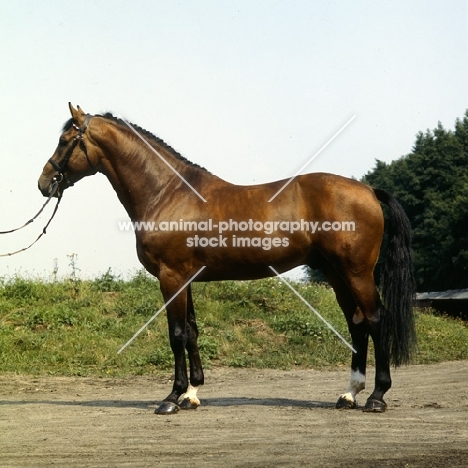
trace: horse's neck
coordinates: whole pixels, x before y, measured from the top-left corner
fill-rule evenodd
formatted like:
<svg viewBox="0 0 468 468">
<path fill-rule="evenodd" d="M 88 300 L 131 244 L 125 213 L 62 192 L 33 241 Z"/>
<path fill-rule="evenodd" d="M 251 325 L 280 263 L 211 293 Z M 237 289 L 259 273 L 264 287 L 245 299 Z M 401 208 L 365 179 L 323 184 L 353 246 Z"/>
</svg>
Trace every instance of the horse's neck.
<svg viewBox="0 0 468 468">
<path fill-rule="evenodd" d="M 111 140 L 102 143 L 101 148 L 103 155 L 101 159 L 102 172 L 107 176 L 117 194 L 119 199 L 124 206 L 132 221 L 143 220 L 146 214 L 149 205 L 157 203 L 159 198 L 164 196 L 180 184 L 180 180 L 171 168 L 182 172 L 185 164 L 174 156 L 165 148 L 152 141 L 150 146 L 154 147 L 154 151 L 146 145 L 143 141 L 131 139 L 124 133 L 126 132 L 116 133 L 116 137 Z M 170 167 L 160 158 L 162 157 L 171 167 Z"/>
</svg>

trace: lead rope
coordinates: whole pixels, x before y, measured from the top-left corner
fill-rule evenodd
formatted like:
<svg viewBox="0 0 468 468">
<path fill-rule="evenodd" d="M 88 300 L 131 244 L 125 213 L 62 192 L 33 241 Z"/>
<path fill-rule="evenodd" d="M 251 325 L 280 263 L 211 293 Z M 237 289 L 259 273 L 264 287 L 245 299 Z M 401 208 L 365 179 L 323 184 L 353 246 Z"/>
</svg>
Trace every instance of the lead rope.
<svg viewBox="0 0 468 468">
<path fill-rule="evenodd" d="M 58 190 L 59 185 L 60 181 L 54 179 L 51 189 L 50 193 L 47 200 L 33 218 L 29 219 L 25 224 L 17 228 L 5 231 L 0 231 L 0 234 L 7 234 L 15 232 L 20 230 L 24 228 L 33 222 L 37 219 Z M 0 257 L 5 257 L 14 255 L 27 250 L 37 243 L 41 237 L 45 234 L 48 227 L 55 215 L 57 211 L 59 204 L 61 200 L 61 196 L 59 193 L 56 205 L 50 218 L 36 239 L 28 246 L 23 248 L 16 251 L 3 254 L 0 254 Z"/>
</svg>

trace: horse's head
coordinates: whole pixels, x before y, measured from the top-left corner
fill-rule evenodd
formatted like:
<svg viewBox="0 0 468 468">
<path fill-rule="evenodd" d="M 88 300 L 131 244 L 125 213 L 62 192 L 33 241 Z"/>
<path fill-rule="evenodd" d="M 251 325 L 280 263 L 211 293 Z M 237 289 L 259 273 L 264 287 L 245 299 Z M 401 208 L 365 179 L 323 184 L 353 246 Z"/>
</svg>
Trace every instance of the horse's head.
<svg viewBox="0 0 468 468">
<path fill-rule="evenodd" d="M 45 165 L 39 179 L 38 184 L 40 190 L 44 196 L 49 196 L 52 191 L 53 183 L 58 182 L 58 190 L 55 195 L 56 196 L 64 190 L 85 176 L 95 174 L 98 169 L 98 162 L 94 161 L 90 149 L 92 145 L 89 141 L 87 130 L 93 116 L 84 113 L 78 105 L 76 110 L 69 102 L 70 113 L 72 117 L 65 124 L 56 149 L 53 155 Z"/>
</svg>

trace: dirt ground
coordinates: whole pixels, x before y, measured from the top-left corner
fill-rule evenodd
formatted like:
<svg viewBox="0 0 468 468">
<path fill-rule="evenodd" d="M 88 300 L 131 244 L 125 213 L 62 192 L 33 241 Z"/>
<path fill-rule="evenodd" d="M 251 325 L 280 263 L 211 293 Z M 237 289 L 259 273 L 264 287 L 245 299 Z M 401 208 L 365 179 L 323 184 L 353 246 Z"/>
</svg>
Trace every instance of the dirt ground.
<svg viewBox="0 0 468 468">
<path fill-rule="evenodd" d="M 348 385 L 348 371 L 289 371 L 218 369 L 207 372 L 206 384 L 199 393 L 203 405 L 194 411 L 185 411 L 169 417 L 152 414 L 157 402 L 169 392 L 171 385 L 169 378 L 140 377 L 121 379 L 89 378 L 58 378 L 0 377 L 0 467 L 81 466 L 112 467 L 122 466 L 141 467 L 303 467 L 468 467 L 468 361 L 425 366 L 411 366 L 393 372 L 394 387 L 387 393 L 388 411 L 383 414 L 368 414 L 358 410 L 334 410 L 334 402 Z M 368 388 L 361 394 L 358 403 L 363 405 L 373 386 L 368 379 Z M 373 380 L 373 369 L 369 369 L 368 378 Z"/>
</svg>

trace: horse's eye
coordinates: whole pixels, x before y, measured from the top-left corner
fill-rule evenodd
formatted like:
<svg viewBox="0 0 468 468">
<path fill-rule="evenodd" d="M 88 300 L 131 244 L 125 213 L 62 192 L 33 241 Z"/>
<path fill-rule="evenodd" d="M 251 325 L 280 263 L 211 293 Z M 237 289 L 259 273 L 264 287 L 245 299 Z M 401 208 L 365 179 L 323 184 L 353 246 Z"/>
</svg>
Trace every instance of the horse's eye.
<svg viewBox="0 0 468 468">
<path fill-rule="evenodd" d="M 61 138 L 59 140 L 59 146 L 62 147 L 66 146 L 67 145 L 67 141 L 65 139 Z"/>
</svg>

